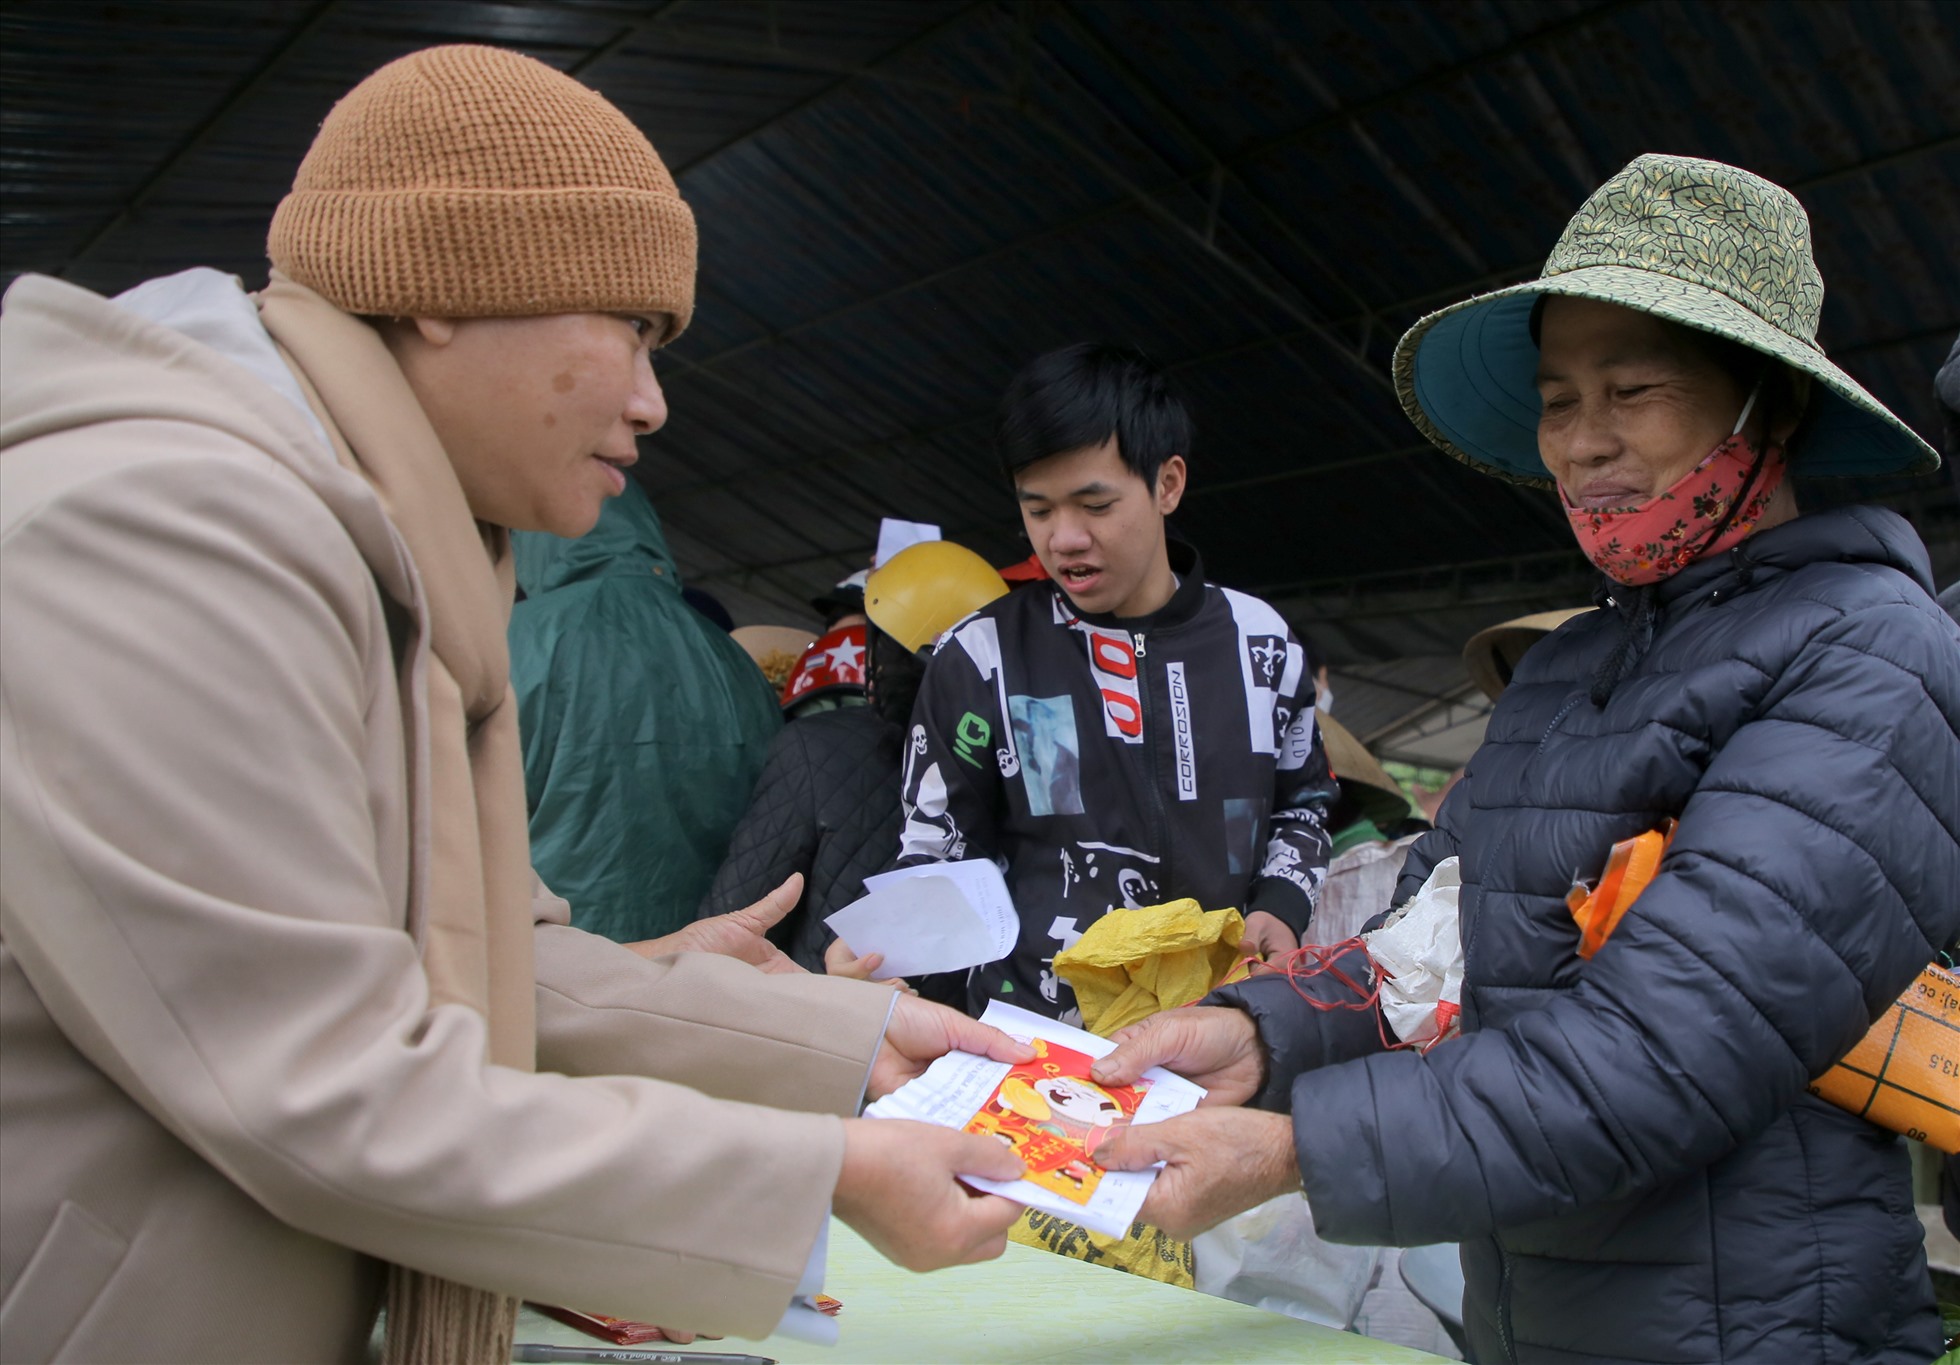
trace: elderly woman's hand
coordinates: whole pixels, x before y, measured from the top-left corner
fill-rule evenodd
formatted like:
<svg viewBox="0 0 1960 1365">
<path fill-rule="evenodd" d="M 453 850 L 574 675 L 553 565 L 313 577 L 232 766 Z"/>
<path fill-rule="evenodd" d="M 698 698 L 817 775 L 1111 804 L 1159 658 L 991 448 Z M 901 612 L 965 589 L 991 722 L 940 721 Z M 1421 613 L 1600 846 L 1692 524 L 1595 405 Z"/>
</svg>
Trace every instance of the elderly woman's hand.
<svg viewBox="0 0 1960 1365">
<path fill-rule="evenodd" d="M 1102 1085 L 1131 1085 L 1151 1066 L 1161 1066 L 1208 1089 L 1202 1105 L 1239 1105 L 1252 1098 L 1266 1083 L 1266 1052 L 1250 1014 L 1230 1006 L 1199 1006 L 1159 1012 L 1112 1035 L 1118 1047 L 1093 1064 L 1090 1077 Z"/>
<path fill-rule="evenodd" d="M 1154 1123 L 1119 1128 L 1097 1149 L 1096 1162 L 1108 1170 L 1143 1171 L 1162 1163 L 1138 1218 L 1186 1240 L 1244 1211 L 1301 1188 L 1291 1119 L 1284 1115 L 1233 1107 L 1201 1109 Z"/>
</svg>

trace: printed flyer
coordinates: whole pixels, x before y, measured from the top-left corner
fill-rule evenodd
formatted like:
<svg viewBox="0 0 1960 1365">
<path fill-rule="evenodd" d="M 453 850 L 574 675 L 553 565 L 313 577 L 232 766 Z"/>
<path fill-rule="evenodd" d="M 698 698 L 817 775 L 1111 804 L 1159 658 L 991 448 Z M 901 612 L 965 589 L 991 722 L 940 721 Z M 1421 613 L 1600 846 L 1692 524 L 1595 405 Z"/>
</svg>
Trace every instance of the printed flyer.
<svg viewBox="0 0 1960 1365">
<path fill-rule="evenodd" d="M 1038 1055 L 1030 1062 L 1012 1065 L 956 1051 L 932 1063 L 926 1073 L 865 1109 L 866 1117 L 913 1119 L 993 1136 L 1018 1152 L 1028 1168 L 1022 1179 L 1003 1183 L 971 1177 L 968 1183 L 1114 1237 L 1128 1232 L 1157 1172 L 1109 1172 L 1095 1163 L 1095 1151 L 1110 1134 L 1125 1126 L 1157 1121 L 1191 1110 L 1206 1093 L 1203 1088 L 1159 1068 L 1151 1068 L 1134 1086 L 1104 1087 L 1088 1076 L 1093 1061 L 1115 1049 L 1110 1041 L 1001 1002 L 993 1002 L 981 1020 L 1031 1044 Z"/>
</svg>

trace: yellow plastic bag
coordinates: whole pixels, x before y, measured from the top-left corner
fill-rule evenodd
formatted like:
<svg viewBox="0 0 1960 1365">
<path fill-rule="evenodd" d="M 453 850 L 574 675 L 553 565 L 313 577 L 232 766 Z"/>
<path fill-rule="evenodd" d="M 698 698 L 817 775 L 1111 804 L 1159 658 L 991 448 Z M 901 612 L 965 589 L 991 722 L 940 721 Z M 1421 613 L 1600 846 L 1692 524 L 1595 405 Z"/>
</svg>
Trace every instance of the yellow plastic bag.
<svg viewBox="0 0 1960 1365">
<path fill-rule="evenodd" d="M 1244 926 L 1240 912 L 1233 908 L 1204 912 L 1194 899 L 1184 899 L 1161 905 L 1109 912 L 1053 959 L 1053 970 L 1073 987 L 1087 1030 L 1103 1037 L 1159 1011 L 1192 1003 L 1219 984 L 1239 959 Z"/>
<path fill-rule="evenodd" d="M 1221 982 L 1239 961 L 1244 920 L 1237 909 L 1204 912 L 1195 900 L 1185 899 L 1163 905 L 1108 912 L 1052 961 L 1055 971 L 1074 988 L 1086 1029 L 1103 1037 L 1159 1011 L 1196 1001 Z M 1187 1288 L 1195 1287 L 1191 1244 L 1172 1238 L 1156 1227 L 1135 1222 L 1124 1237 L 1112 1239 L 1050 1214 L 1029 1209 L 1010 1231 L 1012 1241 Z"/>
</svg>

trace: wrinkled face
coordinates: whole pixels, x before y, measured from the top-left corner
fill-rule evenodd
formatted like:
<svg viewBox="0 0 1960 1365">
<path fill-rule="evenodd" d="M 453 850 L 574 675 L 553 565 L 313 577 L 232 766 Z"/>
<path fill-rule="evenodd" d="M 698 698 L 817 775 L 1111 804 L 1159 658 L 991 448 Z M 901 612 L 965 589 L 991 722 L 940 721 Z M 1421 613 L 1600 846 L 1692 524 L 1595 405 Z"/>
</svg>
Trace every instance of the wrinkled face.
<svg viewBox="0 0 1960 1365">
<path fill-rule="evenodd" d="M 1547 299 L 1542 316 L 1538 388 L 1542 405 L 1537 437 L 1540 457 L 1573 507 L 1622 509 L 1648 500 L 1680 480 L 1729 437 L 1748 395 L 1732 377 L 1681 333 L 1648 314 L 1592 300 L 1553 296 Z M 1762 425 L 1753 415 L 1745 434 L 1760 441 Z"/>
<path fill-rule="evenodd" d="M 605 499 L 625 490 L 626 469 L 637 460 L 636 437 L 658 430 L 668 417 L 664 397 L 652 368 L 651 352 L 669 328 L 665 315 L 629 316 L 594 312 L 524 318 L 416 319 L 385 335 L 451 460 L 475 518 L 493 525 L 577 537 L 592 529 Z"/>
<path fill-rule="evenodd" d="M 1124 617 L 1145 615 L 1160 608 L 1175 588 L 1165 549 L 1164 518 L 1178 506 L 1184 486 L 1185 464 L 1181 456 L 1169 456 L 1160 468 L 1154 490 L 1125 465 L 1113 437 L 1099 445 L 1055 455 L 1029 464 L 1014 476 L 1025 529 L 1041 563 L 1080 611 Z"/>
</svg>

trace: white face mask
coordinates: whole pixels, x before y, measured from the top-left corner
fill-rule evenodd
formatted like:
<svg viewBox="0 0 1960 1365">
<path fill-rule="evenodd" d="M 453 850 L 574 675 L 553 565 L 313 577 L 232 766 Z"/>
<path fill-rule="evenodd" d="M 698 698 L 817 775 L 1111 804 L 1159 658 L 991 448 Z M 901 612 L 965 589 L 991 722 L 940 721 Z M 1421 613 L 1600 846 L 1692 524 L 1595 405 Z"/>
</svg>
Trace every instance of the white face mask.
<svg viewBox="0 0 1960 1365">
<path fill-rule="evenodd" d="M 1331 685 L 1321 687 L 1315 699 L 1315 705 L 1317 709 L 1323 712 L 1331 713 L 1333 693 Z"/>
</svg>

